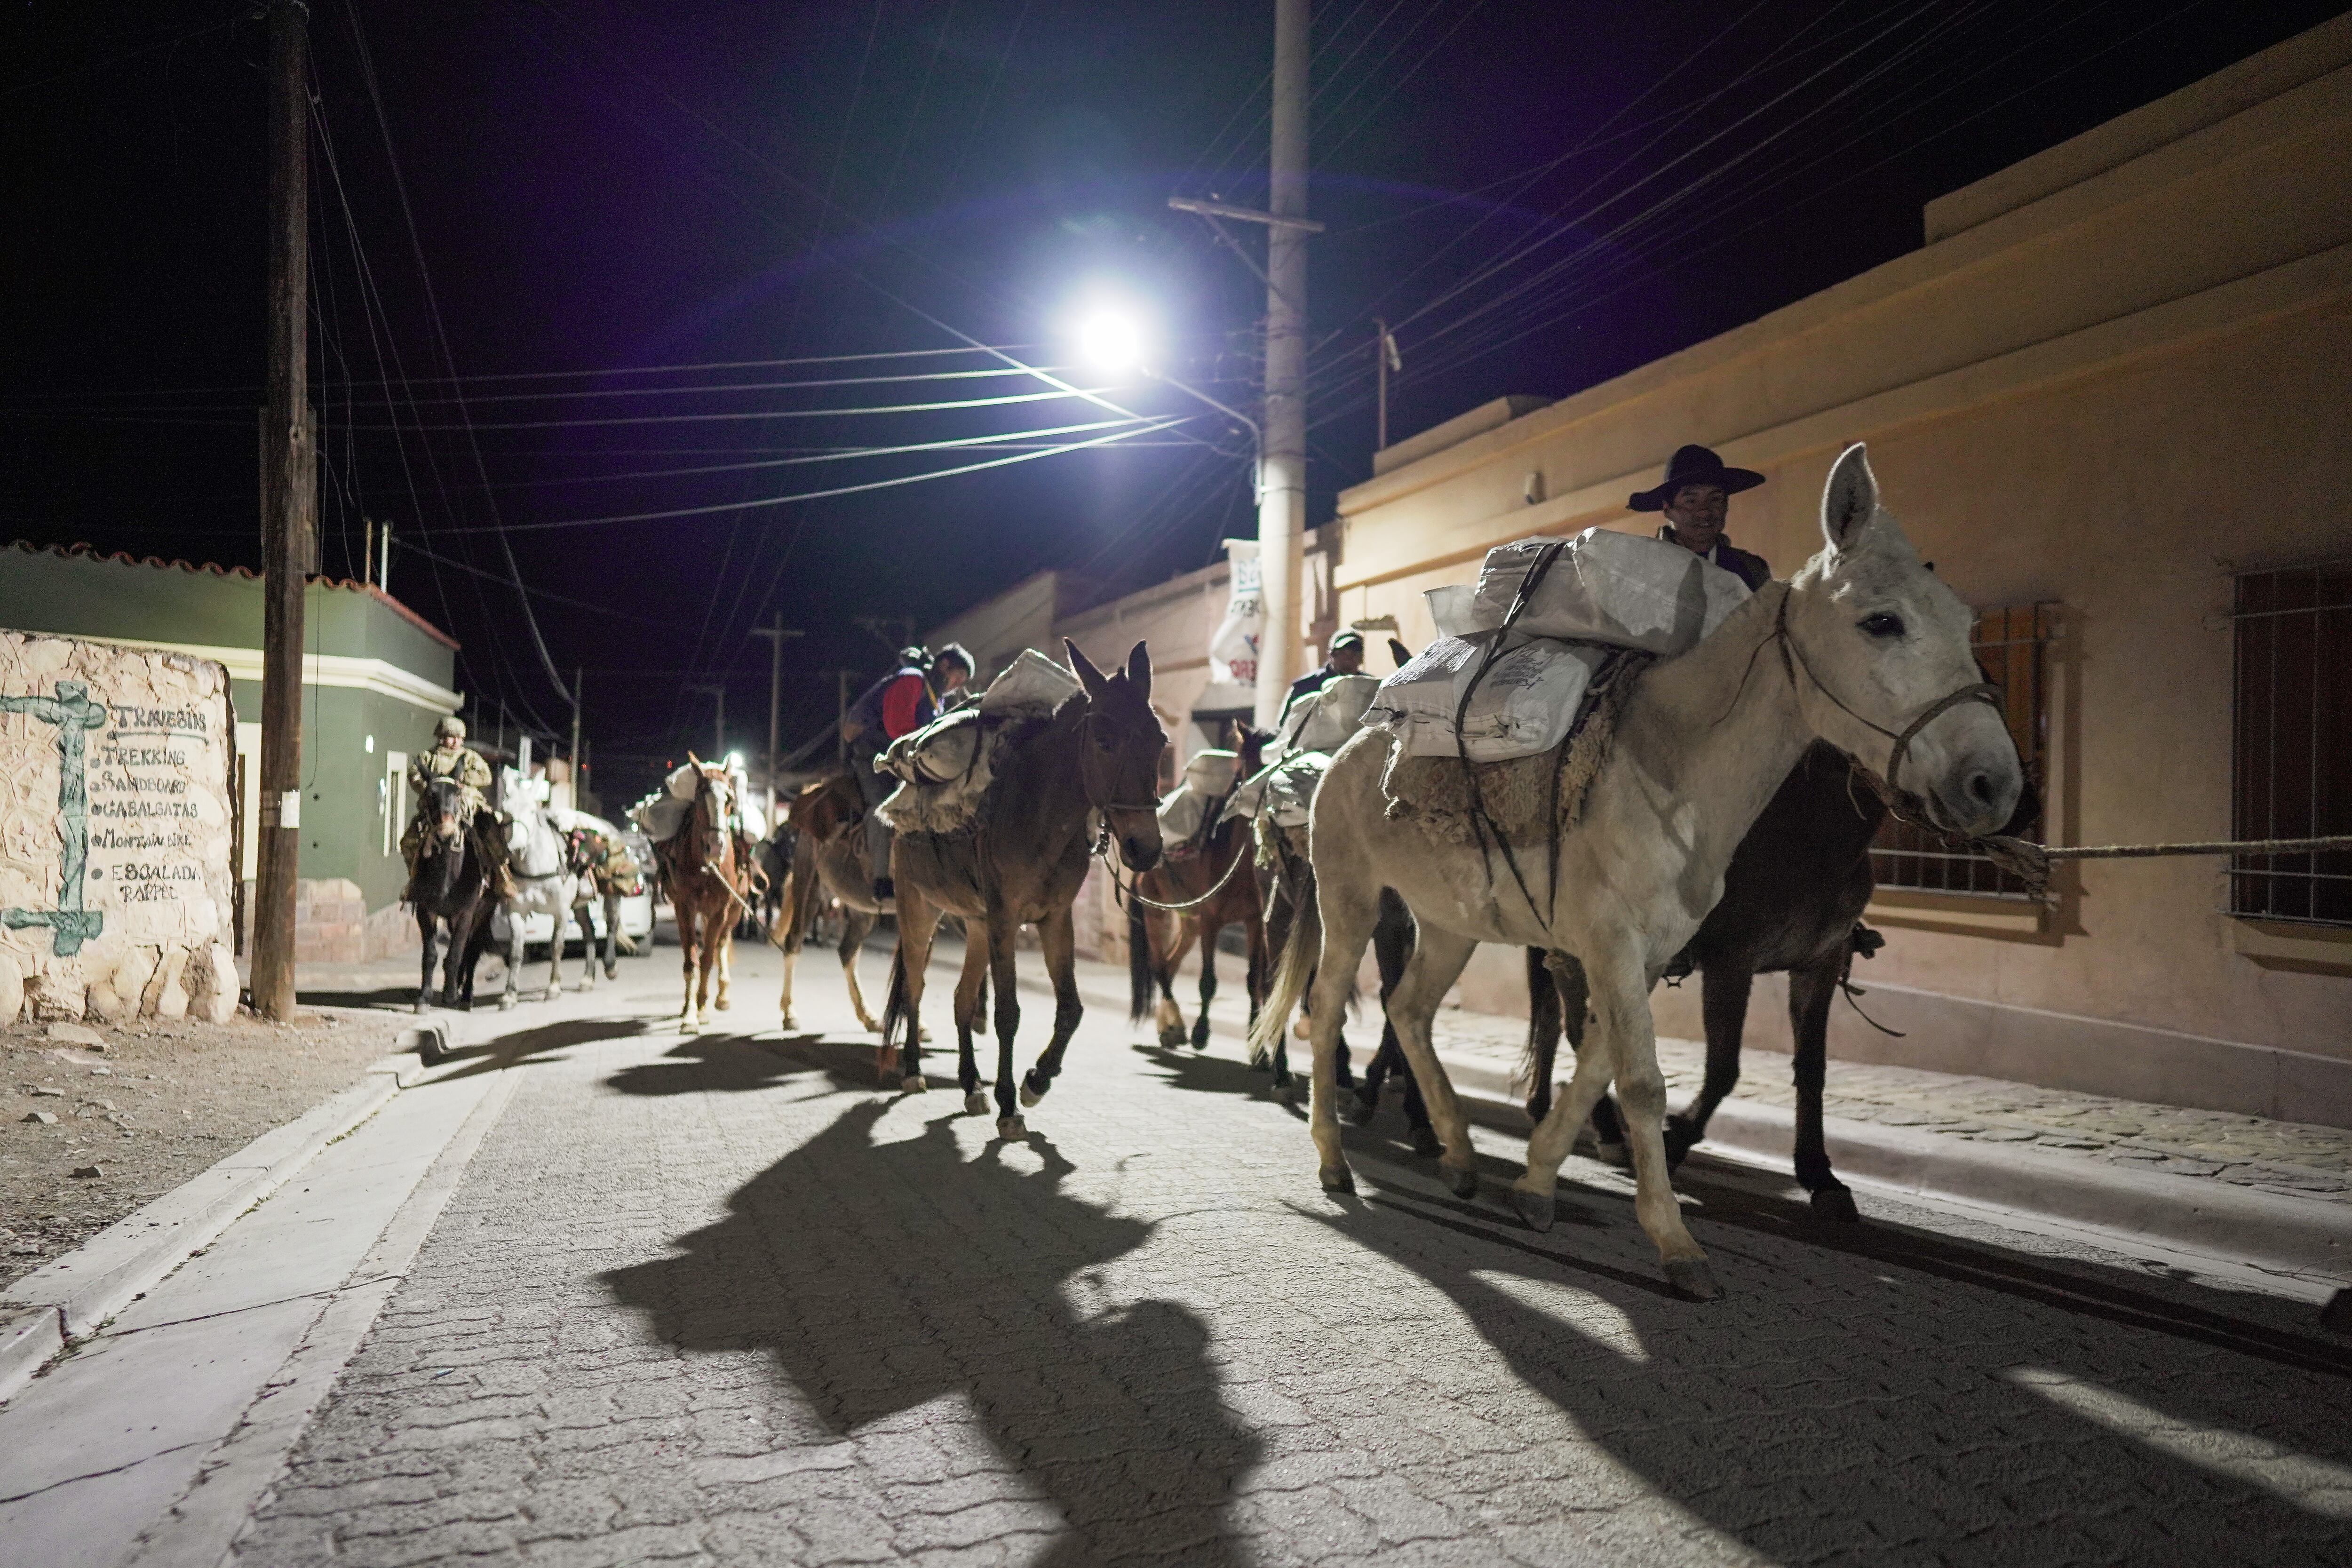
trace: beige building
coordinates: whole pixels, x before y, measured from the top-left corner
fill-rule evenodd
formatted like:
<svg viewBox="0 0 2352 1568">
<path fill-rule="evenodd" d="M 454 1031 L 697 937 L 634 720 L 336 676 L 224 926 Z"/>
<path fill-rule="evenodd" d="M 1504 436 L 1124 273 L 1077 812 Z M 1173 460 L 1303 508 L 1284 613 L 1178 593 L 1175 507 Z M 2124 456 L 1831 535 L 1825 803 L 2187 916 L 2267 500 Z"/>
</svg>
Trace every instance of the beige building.
<svg viewBox="0 0 2352 1568">
<path fill-rule="evenodd" d="M 1865 439 L 1891 508 L 1942 575 L 1984 614 L 1979 640 L 2048 804 L 2039 836 L 2053 844 L 2145 843 L 2352 832 L 2352 18 L 2341 18 L 1929 205 L 1923 248 L 1732 331 L 1563 400 L 1505 397 L 1380 453 L 1372 479 L 1341 494 L 1331 568 L 1337 622 L 1394 616 L 1409 645 L 1433 637 L 1423 590 L 1471 578 L 1488 547 L 1531 534 L 1653 526 L 1624 509 L 1679 443 L 1699 441 L 1770 480 L 1732 501 L 1730 537 L 1787 575 L 1818 548 L 1818 495 L 1842 445 Z M 1895 844 L 1875 857 L 1882 888 L 1869 917 L 1891 940 L 1858 976 L 1892 1040 L 1837 1010 L 1832 1052 L 2168 1102 L 2352 1126 L 2352 855 L 2231 863 L 2217 858 L 2090 862 L 2068 868 L 2048 909 L 2004 887 L 1989 865 L 1936 845 Z M 1525 1005 L 1514 954 L 1485 952 L 1463 984 L 1465 1004 L 1505 1011 Z M 1141 618 L 1142 595 L 1087 611 L 1080 644 L 1098 658 Z M 1786 1048 L 1783 992 L 1759 984 L 1750 1037 Z M 1699 1033 L 1696 986 L 1657 994 L 1663 1032 Z M 1210 629 L 1199 617 L 1152 637 L 1169 666 L 1195 658 Z"/>
</svg>

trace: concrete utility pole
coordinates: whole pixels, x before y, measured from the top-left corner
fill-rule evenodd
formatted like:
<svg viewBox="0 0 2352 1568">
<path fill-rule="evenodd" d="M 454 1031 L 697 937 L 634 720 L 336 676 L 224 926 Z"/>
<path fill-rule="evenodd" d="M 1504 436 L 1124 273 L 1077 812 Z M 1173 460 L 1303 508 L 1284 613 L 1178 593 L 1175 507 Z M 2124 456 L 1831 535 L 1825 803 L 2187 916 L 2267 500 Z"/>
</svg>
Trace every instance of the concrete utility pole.
<svg viewBox="0 0 2352 1568">
<path fill-rule="evenodd" d="M 572 809 L 580 809 L 582 728 L 582 709 L 584 697 L 584 668 L 575 667 L 575 684 L 572 696 L 572 719 L 570 751 L 568 754 Z"/>
<path fill-rule="evenodd" d="M 1255 722 L 1262 729 L 1273 729 L 1301 658 L 1300 595 L 1307 495 L 1305 395 L 1307 228 L 1289 220 L 1304 219 L 1307 210 L 1308 0 L 1276 0 L 1271 123 L 1271 187 L 1264 432 L 1259 522 L 1263 616 L 1257 668 Z"/>
<path fill-rule="evenodd" d="M 786 628 L 782 626 L 781 612 L 777 612 L 775 626 L 765 628 L 753 627 L 753 635 L 770 639 L 772 646 L 771 686 L 766 766 L 769 820 L 772 827 L 778 795 L 776 775 L 779 753 L 780 700 L 782 649 L 785 641 L 803 635 L 801 630 Z"/>
<path fill-rule="evenodd" d="M 307 245 L 308 7 L 303 0 L 272 0 L 269 7 L 268 213 L 266 403 L 261 414 L 261 524 L 265 589 L 259 832 L 250 992 L 256 1012 L 272 1020 L 289 1020 L 295 1010 L 295 930 L 301 773 L 301 655 L 307 577 L 316 568 L 316 450 L 307 385 Z"/>
</svg>

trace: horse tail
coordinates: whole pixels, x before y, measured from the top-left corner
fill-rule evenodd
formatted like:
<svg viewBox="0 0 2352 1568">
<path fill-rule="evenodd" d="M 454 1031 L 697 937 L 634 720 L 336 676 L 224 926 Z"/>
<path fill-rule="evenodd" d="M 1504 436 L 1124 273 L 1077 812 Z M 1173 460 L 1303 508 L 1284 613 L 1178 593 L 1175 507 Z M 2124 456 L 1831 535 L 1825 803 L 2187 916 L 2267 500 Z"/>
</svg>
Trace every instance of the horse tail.
<svg viewBox="0 0 2352 1568">
<path fill-rule="evenodd" d="M 1130 896 L 1129 902 L 1128 936 L 1130 984 L 1130 1021 L 1142 1020 L 1152 1010 L 1155 986 L 1147 911 L 1139 897 Z"/>
<path fill-rule="evenodd" d="M 911 1041 L 914 1031 L 909 1008 L 904 947 L 902 942 L 895 948 L 881 1026 L 883 1046 L 887 1049 L 897 1048 L 902 1028 Z"/>
<path fill-rule="evenodd" d="M 1557 1050 L 1563 1020 L 1563 1006 L 1557 982 L 1548 964 L 1543 949 L 1526 948 L 1526 973 L 1530 999 L 1528 1028 L 1522 1058 L 1513 1082 L 1525 1090 L 1527 1112 L 1532 1121 L 1541 1122 L 1549 1112 Z"/>
<path fill-rule="evenodd" d="M 1312 867 L 1302 859 L 1298 863 L 1297 883 L 1293 891 L 1294 913 L 1291 929 L 1265 1000 L 1248 1035 L 1252 1063 L 1271 1061 L 1314 973 L 1320 955 L 1321 928 Z"/>
</svg>

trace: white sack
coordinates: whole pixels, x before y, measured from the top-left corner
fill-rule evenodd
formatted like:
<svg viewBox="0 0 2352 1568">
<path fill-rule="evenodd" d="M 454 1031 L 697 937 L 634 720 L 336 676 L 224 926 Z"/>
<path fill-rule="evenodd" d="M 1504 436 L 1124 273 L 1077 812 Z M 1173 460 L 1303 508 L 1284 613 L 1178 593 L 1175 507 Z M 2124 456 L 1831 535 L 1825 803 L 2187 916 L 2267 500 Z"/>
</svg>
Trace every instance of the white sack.
<svg viewBox="0 0 2352 1568">
<path fill-rule="evenodd" d="M 1307 824 L 1314 795 L 1333 759 L 1328 752 L 1311 751 L 1296 753 L 1265 771 L 1263 799 L 1259 809 L 1271 813 L 1277 826 L 1290 828 Z"/>
<path fill-rule="evenodd" d="M 1440 638 L 1398 673 L 1385 679 L 1363 720 L 1365 727 L 1387 730 L 1403 742 L 1408 756 L 1454 756 L 1465 750 L 1473 762 L 1495 762 L 1531 755 L 1557 746 L 1568 732 L 1592 675 L 1612 650 L 1538 637 L 1505 651 L 1478 684 L 1462 724 L 1462 744 L 1456 747 L 1455 719 L 1463 693 L 1478 670 L 1493 634 L 1482 633 L 1475 639 Z"/>
<path fill-rule="evenodd" d="M 992 716 L 1047 715 L 1063 700 L 1082 689 L 1075 673 L 1034 649 L 1024 648 L 1008 668 L 988 685 L 979 702 L 979 711 Z"/>
<path fill-rule="evenodd" d="M 1215 797 L 1197 792 L 1188 781 L 1172 791 L 1161 801 L 1158 809 L 1158 819 L 1164 847 L 1171 849 L 1190 842 L 1200 829 L 1206 811 Z"/>
<path fill-rule="evenodd" d="M 1284 751 L 1335 752 L 1357 731 L 1380 687 L 1380 679 L 1367 674 L 1339 675 L 1295 705 L 1282 737 Z"/>
<path fill-rule="evenodd" d="M 1195 753 L 1185 764 L 1184 783 L 1202 795 L 1212 797 L 1225 794 L 1232 788 L 1238 776 L 1239 754 L 1232 750 L 1206 749 Z"/>
<path fill-rule="evenodd" d="M 1554 562 L 1513 630 L 1527 637 L 1590 640 L 1669 656 L 1689 650 L 1750 595 L 1740 579 L 1675 543 L 1594 527 L 1576 536 Z M 1490 550 L 1475 590 L 1475 623 L 1481 630 L 1500 627 L 1536 556 L 1557 542 L 1536 537 Z"/>
<path fill-rule="evenodd" d="M 682 764 L 667 776 L 665 783 L 665 793 L 670 798 L 690 803 L 698 792 L 699 773 L 693 763 Z"/>
<path fill-rule="evenodd" d="M 893 742 L 876 761 L 876 770 L 917 784 L 943 784 L 966 778 L 972 773 L 982 749 L 982 710 L 969 706 L 944 716 Z"/>
<path fill-rule="evenodd" d="M 666 791 L 649 796 L 629 809 L 628 817 L 655 843 L 666 842 L 677 836 L 691 808 L 691 798 L 682 800 Z"/>
</svg>

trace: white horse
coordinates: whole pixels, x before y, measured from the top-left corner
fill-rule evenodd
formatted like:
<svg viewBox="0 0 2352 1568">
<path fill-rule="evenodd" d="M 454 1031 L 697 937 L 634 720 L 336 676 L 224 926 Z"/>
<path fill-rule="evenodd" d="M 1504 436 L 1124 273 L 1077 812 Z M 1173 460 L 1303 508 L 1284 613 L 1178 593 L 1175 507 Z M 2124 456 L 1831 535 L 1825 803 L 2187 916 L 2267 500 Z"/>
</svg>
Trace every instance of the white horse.
<svg viewBox="0 0 2352 1568">
<path fill-rule="evenodd" d="M 1637 1186 L 1635 1215 L 1678 1289 L 1703 1300 L 1721 1293 L 1673 1194 L 1663 1137 L 1664 1090 L 1647 996 L 1654 981 L 1717 901 L 1733 852 L 1806 746 L 1816 735 L 1858 757 L 1953 833 L 1994 831 L 2011 816 L 2023 783 L 2018 753 L 1969 652 L 1970 611 L 1929 570 L 1886 512 L 1859 444 L 1834 464 L 1821 506 L 1825 548 L 1787 584 L 1769 584 L 1693 650 L 1651 668 L 1627 697 L 1580 818 L 1560 837 L 1555 873 L 1542 847 L 1517 849 L 1516 872 L 1493 847 L 1449 841 L 1418 816 L 1387 817 L 1381 782 L 1392 742 L 1384 731 L 1362 731 L 1337 755 L 1313 803 L 1308 844 L 1315 888 L 1286 948 L 1274 995 L 1252 1032 L 1253 1047 L 1271 1052 L 1311 973 L 1312 1131 L 1326 1190 L 1352 1191 L 1335 1099 L 1338 1033 L 1384 887 L 1397 891 L 1414 915 L 1418 942 L 1387 1008 L 1445 1150 L 1441 1162 L 1457 1195 L 1476 1192 L 1475 1159 L 1460 1106 L 1432 1046 L 1432 1024 L 1440 1003 L 1481 941 L 1564 952 L 1582 963 L 1591 1006 L 1572 1082 L 1534 1132 L 1513 1205 L 1534 1229 L 1550 1228 L 1557 1173 L 1598 1098 L 1613 1080 L 1625 1118 Z"/>
<path fill-rule="evenodd" d="M 502 1010 L 512 1009 L 519 1000 L 520 973 L 524 961 L 525 922 L 531 914 L 543 913 L 550 917 L 549 978 L 543 997 L 560 996 L 562 955 L 582 883 L 588 879 L 570 863 L 562 836 L 557 833 L 542 807 L 521 789 L 510 788 L 505 792 L 510 815 L 507 828 L 514 894 L 499 901 L 508 927 L 505 987 L 499 1003 Z M 593 966 L 593 937 L 588 935 L 583 912 L 583 942 Z"/>
</svg>

